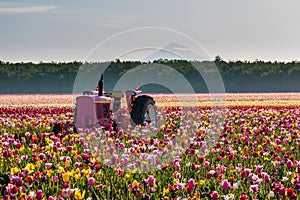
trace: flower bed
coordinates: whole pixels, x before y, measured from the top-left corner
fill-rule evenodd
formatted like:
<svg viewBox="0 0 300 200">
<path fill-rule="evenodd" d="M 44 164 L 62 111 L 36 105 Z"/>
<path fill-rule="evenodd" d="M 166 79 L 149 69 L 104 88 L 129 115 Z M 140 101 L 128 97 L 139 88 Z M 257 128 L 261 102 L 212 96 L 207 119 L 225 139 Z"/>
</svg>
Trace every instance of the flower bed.
<svg viewBox="0 0 300 200">
<path fill-rule="evenodd" d="M 5 177 L 0 181 L 4 183 L 0 186 L 1 194 L 5 199 L 185 199 L 295 199 L 300 198 L 300 113 L 299 106 L 295 105 L 227 106 L 220 112 L 216 112 L 219 118 L 224 119 L 217 123 L 211 118 L 213 110 L 209 107 L 202 106 L 185 108 L 173 106 L 165 107 L 158 107 L 158 116 L 160 120 L 160 125 L 156 130 L 149 127 L 137 127 L 132 130 L 107 130 L 95 129 L 83 130 L 77 134 L 70 129 L 56 135 L 51 131 L 54 124 L 58 121 L 73 121 L 73 109 L 69 106 L 26 106 L 19 104 L 19 106 L 0 106 L 0 174 L 7 174 L 10 181 L 5 183 Z M 144 155 L 156 155 L 154 160 Z"/>
</svg>

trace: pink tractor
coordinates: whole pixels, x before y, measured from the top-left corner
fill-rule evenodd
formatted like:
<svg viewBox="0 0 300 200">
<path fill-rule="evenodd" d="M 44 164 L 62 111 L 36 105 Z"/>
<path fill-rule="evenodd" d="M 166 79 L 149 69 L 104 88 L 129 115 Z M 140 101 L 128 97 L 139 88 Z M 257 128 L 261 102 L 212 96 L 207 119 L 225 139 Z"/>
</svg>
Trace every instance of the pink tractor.
<svg viewBox="0 0 300 200">
<path fill-rule="evenodd" d="M 75 132 L 79 129 L 84 129 L 94 127 L 102 127 L 106 129 L 113 128 L 115 131 L 118 126 L 124 128 L 128 127 L 130 124 L 131 126 L 140 125 L 151 124 L 151 126 L 156 126 L 157 121 L 156 118 L 156 113 L 155 102 L 152 97 L 142 94 L 142 91 L 138 89 L 138 86 L 135 91 L 131 90 L 125 92 L 127 107 L 121 108 L 121 101 L 124 96 L 123 92 L 119 91 L 114 91 L 111 93 L 104 93 L 104 85 L 103 74 L 102 74 L 97 86 L 96 91 L 89 90 L 83 92 L 83 95 L 76 97 L 76 104 L 74 116 L 75 124 L 67 123 L 69 124 L 56 123 L 53 128 L 53 132 L 56 134 L 69 127 L 75 127 Z"/>
</svg>

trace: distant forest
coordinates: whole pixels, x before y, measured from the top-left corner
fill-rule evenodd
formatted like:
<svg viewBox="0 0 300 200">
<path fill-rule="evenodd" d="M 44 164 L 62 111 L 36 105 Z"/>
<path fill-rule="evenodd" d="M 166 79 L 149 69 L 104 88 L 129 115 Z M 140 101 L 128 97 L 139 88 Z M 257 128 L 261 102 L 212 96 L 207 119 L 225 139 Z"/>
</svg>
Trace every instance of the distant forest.
<svg viewBox="0 0 300 200">
<path fill-rule="evenodd" d="M 117 81 L 129 70 L 143 64 L 143 74 L 158 65 L 165 65 L 177 71 L 185 77 L 189 82 L 195 91 L 201 93 L 208 92 L 208 89 L 202 77 L 194 67 L 195 65 L 199 66 L 208 77 L 210 73 L 216 73 L 216 66 L 220 73 L 223 80 L 226 92 L 300 92 L 300 61 L 289 62 L 239 61 L 231 61 L 227 62 L 217 56 L 213 62 L 184 61 L 182 60 L 161 60 L 145 63 L 138 61 L 124 61 L 116 60 L 112 62 L 100 62 L 84 63 L 75 61 L 73 62 L 66 62 L 35 63 L 29 62 L 13 63 L 0 61 L 0 93 L 72 93 L 73 89 L 73 85 L 79 69 L 88 71 L 100 77 L 97 70 L 103 66 L 108 66 L 104 72 L 105 80 L 105 90 L 109 92 L 113 89 Z M 171 92 L 168 89 L 159 85 L 145 85 L 141 88 L 149 92 Z M 162 78 L 171 72 L 167 70 L 163 70 L 158 74 Z"/>
</svg>

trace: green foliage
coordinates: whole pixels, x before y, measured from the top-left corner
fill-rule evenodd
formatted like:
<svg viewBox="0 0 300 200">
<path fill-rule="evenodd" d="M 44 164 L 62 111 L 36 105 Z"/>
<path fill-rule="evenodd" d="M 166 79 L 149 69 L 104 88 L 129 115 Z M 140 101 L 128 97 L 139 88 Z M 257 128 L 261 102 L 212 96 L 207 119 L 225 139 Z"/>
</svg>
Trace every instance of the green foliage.
<svg viewBox="0 0 300 200">
<path fill-rule="evenodd" d="M 300 75 L 300 62 L 296 61 L 290 62 L 266 62 L 257 60 L 253 62 L 245 61 L 232 61 L 226 62 L 218 55 L 213 63 L 206 61 L 202 62 L 194 61 L 189 62 L 182 60 L 158 60 L 146 63 L 138 61 L 122 61 L 118 60 L 108 63 L 98 62 L 84 63 L 75 61 L 73 62 L 67 62 L 34 63 L 30 62 L 24 63 L 13 63 L 0 61 L 0 90 L 3 93 L 18 93 L 22 92 L 29 93 L 47 93 L 52 92 L 67 93 L 72 92 L 72 87 L 75 79 L 80 68 L 84 67 L 84 72 L 95 71 L 100 65 L 109 66 L 105 71 L 106 85 L 108 91 L 112 89 L 117 80 L 129 70 L 137 66 L 141 65 L 145 68 L 142 72 L 146 73 L 152 69 L 152 67 L 159 65 L 166 65 L 182 74 L 191 84 L 196 92 L 208 92 L 206 85 L 201 75 L 206 74 L 208 77 L 210 73 L 216 73 L 217 68 L 223 79 L 225 86 L 227 92 L 265 92 L 300 91 L 300 85 L 299 81 Z M 171 73 L 169 70 L 161 70 L 160 75 L 167 75 Z M 200 74 L 194 67 L 195 65 L 199 68 Z"/>
</svg>

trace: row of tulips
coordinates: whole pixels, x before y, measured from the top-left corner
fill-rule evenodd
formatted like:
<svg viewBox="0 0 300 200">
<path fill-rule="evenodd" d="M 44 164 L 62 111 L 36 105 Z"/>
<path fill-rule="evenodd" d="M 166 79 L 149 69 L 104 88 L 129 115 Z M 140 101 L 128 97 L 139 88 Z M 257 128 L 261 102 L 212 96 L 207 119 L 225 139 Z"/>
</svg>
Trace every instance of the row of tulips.
<svg viewBox="0 0 300 200">
<path fill-rule="evenodd" d="M 151 95 L 159 106 L 182 106 L 186 105 L 193 106 L 201 106 L 205 105 L 207 106 L 219 104 L 223 106 L 234 106 L 239 105 L 241 106 L 246 105 L 267 106 L 271 104 L 281 106 L 283 105 L 288 106 L 292 106 L 299 105 L 300 101 L 300 97 L 299 93 L 229 93 L 211 94 L 193 94 L 189 95 L 185 94 L 151 94 Z M 33 94 L 8 95 L 0 94 L 0 107 L 18 107 L 22 105 L 29 107 L 73 107 L 75 103 L 75 99 L 77 95 L 73 94 L 62 94 L 58 95 L 48 94 L 39 94 L 31 95 Z M 125 97 L 123 100 L 125 101 Z"/>
</svg>

